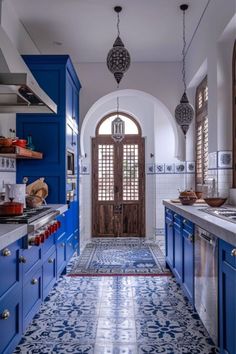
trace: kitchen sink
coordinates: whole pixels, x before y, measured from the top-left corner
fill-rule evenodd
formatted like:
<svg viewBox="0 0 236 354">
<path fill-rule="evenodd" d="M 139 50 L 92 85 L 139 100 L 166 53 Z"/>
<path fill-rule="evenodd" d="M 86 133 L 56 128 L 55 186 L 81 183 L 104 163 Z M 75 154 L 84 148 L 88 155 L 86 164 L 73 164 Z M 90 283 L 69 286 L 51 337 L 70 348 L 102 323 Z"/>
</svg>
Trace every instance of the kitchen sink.
<svg viewBox="0 0 236 354">
<path fill-rule="evenodd" d="M 209 214 L 213 215 L 222 219 L 236 223 L 236 208 L 225 207 L 222 207 L 218 208 L 210 208 L 198 209 Z"/>
</svg>

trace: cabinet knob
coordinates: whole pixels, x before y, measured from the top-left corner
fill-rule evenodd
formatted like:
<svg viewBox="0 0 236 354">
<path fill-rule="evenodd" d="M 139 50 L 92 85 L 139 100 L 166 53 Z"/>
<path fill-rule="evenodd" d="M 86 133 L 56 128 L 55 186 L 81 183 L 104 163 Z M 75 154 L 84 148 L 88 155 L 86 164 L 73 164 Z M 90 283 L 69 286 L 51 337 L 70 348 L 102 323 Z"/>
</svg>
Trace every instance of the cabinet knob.
<svg viewBox="0 0 236 354">
<path fill-rule="evenodd" d="M 69 243 L 69 246 L 72 247 L 72 243 Z"/>
<path fill-rule="evenodd" d="M 34 278 L 31 280 L 31 284 L 34 285 L 38 283 L 38 279 Z"/>
<path fill-rule="evenodd" d="M 62 247 L 65 247 L 65 243 L 61 243 L 60 246 L 60 247 L 64 248 Z"/>
<path fill-rule="evenodd" d="M 168 227 L 173 228 L 173 224 L 172 223 L 168 225 L 170 226 Z"/>
<path fill-rule="evenodd" d="M 187 220 L 185 218 L 183 221 L 183 224 L 186 224 Z"/>
<path fill-rule="evenodd" d="M 20 256 L 19 259 L 19 263 L 26 263 L 26 258 L 24 256 Z"/>
<path fill-rule="evenodd" d="M 169 209 L 167 207 L 166 212 L 169 212 Z"/>
<path fill-rule="evenodd" d="M 177 213 L 176 214 L 175 212 L 174 217 L 177 217 Z"/>
<path fill-rule="evenodd" d="M 54 262 L 54 259 L 50 258 L 48 259 L 48 263 L 50 263 L 50 264 Z"/>
<path fill-rule="evenodd" d="M 236 249 L 233 249 L 231 252 L 231 256 L 236 257 Z"/>
<path fill-rule="evenodd" d="M 2 255 L 6 257 L 11 256 L 11 251 L 7 248 L 5 248 L 4 250 L 3 248 Z"/>
<path fill-rule="evenodd" d="M 188 239 L 188 242 L 189 240 L 192 244 L 193 240 L 193 235 L 189 235 L 187 239 Z"/>
<path fill-rule="evenodd" d="M 7 320 L 10 316 L 10 311 L 7 309 L 6 309 L 1 313 L 0 318 L 3 320 Z"/>
</svg>

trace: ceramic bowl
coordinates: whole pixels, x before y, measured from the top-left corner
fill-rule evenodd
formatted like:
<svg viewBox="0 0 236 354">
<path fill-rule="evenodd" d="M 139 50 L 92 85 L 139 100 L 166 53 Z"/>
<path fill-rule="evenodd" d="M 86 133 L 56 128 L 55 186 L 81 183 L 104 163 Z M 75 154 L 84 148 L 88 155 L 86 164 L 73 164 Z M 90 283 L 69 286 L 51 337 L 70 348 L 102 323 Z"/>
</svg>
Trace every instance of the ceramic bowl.
<svg viewBox="0 0 236 354">
<path fill-rule="evenodd" d="M 204 198 L 204 200 L 209 206 L 214 207 L 219 207 L 225 203 L 227 199 L 228 198 L 212 197 L 210 198 Z"/>
</svg>

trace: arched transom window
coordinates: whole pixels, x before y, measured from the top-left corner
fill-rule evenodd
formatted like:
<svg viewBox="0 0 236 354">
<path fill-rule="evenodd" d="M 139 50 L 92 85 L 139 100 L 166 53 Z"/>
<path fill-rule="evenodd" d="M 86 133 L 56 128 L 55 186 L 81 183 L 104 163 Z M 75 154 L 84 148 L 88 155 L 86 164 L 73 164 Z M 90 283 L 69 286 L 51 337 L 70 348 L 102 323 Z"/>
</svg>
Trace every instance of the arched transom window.
<svg viewBox="0 0 236 354">
<path fill-rule="evenodd" d="M 136 121 L 130 116 L 127 114 L 119 112 L 118 116 L 124 123 L 125 129 L 125 135 L 140 135 L 141 131 L 140 127 Z M 112 133 L 112 123 L 117 117 L 117 113 L 115 112 L 111 114 L 110 114 L 103 118 L 99 124 L 98 125 L 96 131 L 96 135 L 111 135 Z"/>
</svg>

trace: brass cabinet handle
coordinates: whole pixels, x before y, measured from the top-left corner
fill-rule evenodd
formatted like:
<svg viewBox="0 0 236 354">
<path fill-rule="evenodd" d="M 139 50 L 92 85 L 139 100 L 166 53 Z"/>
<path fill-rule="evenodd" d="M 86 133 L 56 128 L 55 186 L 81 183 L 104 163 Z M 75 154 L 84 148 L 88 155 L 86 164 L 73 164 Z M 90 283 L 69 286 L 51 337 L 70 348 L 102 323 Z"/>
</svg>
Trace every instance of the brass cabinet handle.
<svg viewBox="0 0 236 354">
<path fill-rule="evenodd" d="M 62 248 L 65 247 L 65 243 L 61 243 L 60 245 Z"/>
<path fill-rule="evenodd" d="M 31 280 L 31 284 L 34 285 L 38 283 L 38 279 L 34 278 Z"/>
<path fill-rule="evenodd" d="M 24 256 L 20 256 L 19 259 L 19 263 L 26 263 L 27 260 L 26 259 Z"/>
<path fill-rule="evenodd" d="M 10 311 L 7 309 L 6 309 L 1 313 L 0 318 L 3 320 L 7 320 L 10 316 Z"/>
<path fill-rule="evenodd" d="M 186 219 L 183 219 L 183 224 L 186 224 L 187 220 L 186 222 Z"/>
<path fill-rule="evenodd" d="M 233 249 L 231 252 L 231 256 L 236 257 L 236 249 Z"/>
<path fill-rule="evenodd" d="M 5 248 L 4 250 L 3 248 L 2 255 L 6 257 L 11 256 L 11 251 L 7 248 Z"/>
<path fill-rule="evenodd" d="M 54 259 L 50 258 L 48 259 L 48 263 L 50 263 L 50 264 L 54 262 Z"/>
</svg>

